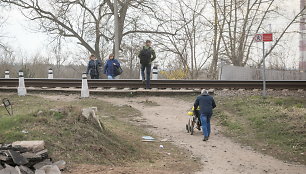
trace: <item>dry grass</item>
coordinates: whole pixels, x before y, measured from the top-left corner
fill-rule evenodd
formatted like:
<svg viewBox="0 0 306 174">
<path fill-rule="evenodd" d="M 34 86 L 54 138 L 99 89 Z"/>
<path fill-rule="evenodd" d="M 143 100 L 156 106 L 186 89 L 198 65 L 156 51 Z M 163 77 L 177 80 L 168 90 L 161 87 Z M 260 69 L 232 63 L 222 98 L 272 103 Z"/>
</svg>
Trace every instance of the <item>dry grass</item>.
<svg viewBox="0 0 306 174">
<path fill-rule="evenodd" d="M 218 119 L 219 124 L 225 127 L 224 134 L 232 137 L 240 142 L 251 146 L 257 150 L 276 157 L 286 161 L 296 162 L 306 164 L 306 100 L 303 98 L 281 97 L 270 97 L 266 99 L 263 99 L 259 96 L 251 96 L 247 97 L 240 97 L 218 98 L 219 107 L 215 114 Z"/>
<path fill-rule="evenodd" d="M 244 95 L 215 96 L 215 98 L 217 105 L 213 116 L 219 125 L 223 127 L 222 132 L 223 134 L 232 138 L 238 142 L 251 147 L 265 154 L 268 154 L 284 161 L 306 164 L 306 101 L 305 97 L 290 97 L 292 96 L 281 97 L 275 96 L 264 99 L 260 96 L 246 94 Z M 191 107 L 196 96 L 192 96 L 180 96 L 176 98 L 190 101 Z"/>
<path fill-rule="evenodd" d="M 14 104 L 15 116 L 9 117 L 3 107 L 0 107 L 0 143 L 10 142 L 20 140 L 45 140 L 51 156 L 56 160 L 62 159 L 68 162 L 70 168 L 78 164 L 101 165 L 106 166 L 121 167 L 143 168 L 146 170 L 158 170 L 165 171 L 191 173 L 199 168 L 199 162 L 194 162 L 187 153 L 169 143 L 163 142 L 165 149 L 159 149 L 159 142 L 145 143 L 141 142 L 141 136 L 150 134 L 140 127 L 124 122 L 122 118 L 127 118 L 140 116 L 140 112 L 128 106 L 114 106 L 109 103 L 94 99 L 52 101 L 45 98 L 34 96 L 19 97 L 15 95 L 1 95 L 1 97 L 9 97 Z M 107 130 L 101 132 L 98 127 L 80 117 L 81 109 L 87 107 L 98 106 L 98 114 Z M 22 129 L 28 131 L 28 134 L 22 133 Z M 43 112 L 38 115 L 39 110 Z"/>
</svg>

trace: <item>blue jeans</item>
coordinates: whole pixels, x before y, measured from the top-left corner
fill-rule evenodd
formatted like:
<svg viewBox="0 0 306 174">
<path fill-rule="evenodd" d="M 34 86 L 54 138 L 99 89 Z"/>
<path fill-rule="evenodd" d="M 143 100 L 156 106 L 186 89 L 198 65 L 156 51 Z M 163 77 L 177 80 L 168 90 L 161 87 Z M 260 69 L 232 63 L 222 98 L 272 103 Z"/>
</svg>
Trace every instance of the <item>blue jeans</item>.
<svg viewBox="0 0 306 174">
<path fill-rule="evenodd" d="M 203 133 L 204 135 L 204 137 L 208 137 L 210 136 L 211 128 L 210 122 L 211 116 L 211 114 L 201 114 L 200 118 L 201 120 Z"/>
<path fill-rule="evenodd" d="M 149 89 L 150 87 L 150 80 L 151 68 L 151 64 L 145 65 L 142 64 L 141 67 L 141 72 L 142 80 L 146 80 L 146 88 Z M 146 78 L 145 76 L 145 72 L 144 72 L 146 69 Z"/>
<path fill-rule="evenodd" d="M 107 76 L 109 80 L 112 80 L 119 79 L 120 76 L 113 76 L 109 75 Z"/>
</svg>

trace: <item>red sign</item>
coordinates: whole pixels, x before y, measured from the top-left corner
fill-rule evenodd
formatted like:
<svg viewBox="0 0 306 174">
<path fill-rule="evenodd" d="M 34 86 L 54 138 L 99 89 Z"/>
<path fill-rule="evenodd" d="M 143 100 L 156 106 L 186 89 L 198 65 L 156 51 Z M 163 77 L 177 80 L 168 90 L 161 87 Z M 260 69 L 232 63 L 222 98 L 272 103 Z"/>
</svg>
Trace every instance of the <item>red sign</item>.
<svg viewBox="0 0 306 174">
<path fill-rule="evenodd" d="M 254 40 L 257 42 L 272 42 L 273 40 L 273 34 L 271 33 L 267 34 L 256 34 Z"/>
<path fill-rule="evenodd" d="M 272 42 L 273 40 L 273 34 L 271 33 L 267 34 L 263 34 L 263 42 Z"/>
</svg>

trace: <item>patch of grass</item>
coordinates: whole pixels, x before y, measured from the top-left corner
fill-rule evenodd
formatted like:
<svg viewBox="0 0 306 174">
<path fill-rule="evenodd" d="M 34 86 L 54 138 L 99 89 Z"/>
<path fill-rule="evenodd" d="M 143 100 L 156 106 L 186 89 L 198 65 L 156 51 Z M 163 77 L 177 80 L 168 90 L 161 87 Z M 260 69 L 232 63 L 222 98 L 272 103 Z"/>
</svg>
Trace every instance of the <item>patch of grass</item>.
<svg viewBox="0 0 306 174">
<path fill-rule="evenodd" d="M 57 121 L 58 120 L 65 118 L 63 117 L 65 116 L 61 113 L 59 112 L 54 112 L 54 115 L 53 115 Z"/>
<path fill-rule="evenodd" d="M 57 111 L 51 111 L 52 108 L 46 108 L 42 107 L 34 112 L 28 112 L 24 110 L 24 114 L 19 114 L 12 117 L 6 116 L 0 119 L 0 138 L 2 143 L 8 143 L 21 140 L 45 140 L 52 157 L 56 159 L 63 159 L 70 163 L 79 163 L 100 164 L 113 165 L 119 162 L 123 165 L 125 161 L 133 161 L 137 159 L 146 159 L 150 158 L 146 150 L 137 148 L 125 137 L 117 135 L 113 130 L 109 129 L 103 132 L 93 124 L 85 120 L 80 117 L 80 108 L 77 106 L 89 106 L 91 102 L 85 101 L 85 100 L 78 103 L 82 105 L 72 104 L 73 106 L 61 103 L 58 107 Z M 106 127 L 113 124 L 116 122 L 120 128 L 128 132 L 127 127 L 122 126 L 120 122 L 105 120 Z M 107 108 L 109 104 L 97 104 L 102 108 Z M 21 133 L 23 129 L 29 132 L 28 134 Z M 54 106 L 58 104 L 50 102 L 50 106 Z M 44 100 L 41 98 L 34 98 L 38 101 Z M 37 111 L 41 111 L 43 112 L 37 116 Z"/>
<path fill-rule="evenodd" d="M 277 105 L 287 108 L 293 107 L 304 108 L 306 107 L 306 103 L 305 100 L 300 98 L 300 99 L 295 98 L 291 97 L 288 97 L 284 98 L 272 98 L 274 99 L 270 98 L 270 100 L 271 102 L 276 104 Z"/>
<path fill-rule="evenodd" d="M 241 125 L 236 122 L 228 122 L 228 126 L 230 130 L 231 129 L 233 131 L 238 132 L 242 130 L 242 129 Z"/>
<path fill-rule="evenodd" d="M 300 103 L 299 103 L 295 105 L 295 107 L 300 108 L 304 108 L 305 107 L 304 104 Z"/>
<path fill-rule="evenodd" d="M 199 163 L 194 161 L 189 158 L 186 158 L 187 154 L 170 143 L 162 142 L 167 149 L 167 153 L 160 150 L 158 142 L 145 143 L 141 142 L 141 137 L 150 134 L 138 126 L 132 125 L 130 123 L 122 121 L 122 118 L 126 118 L 140 116 L 141 112 L 127 105 L 121 106 L 115 106 L 109 103 L 96 99 L 86 99 L 70 101 L 53 101 L 34 96 L 19 97 L 15 95 L 9 95 L 4 97 L 10 98 L 14 105 L 15 115 L 11 117 L 7 115 L 4 108 L 0 106 L 0 143 L 10 143 L 14 141 L 31 140 L 44 140 L 52 158 L 55 160 L 65 160 L 69 165 L 84 164 L 93 164 L 111 166 L 127 166 L 138 165 L 141 167 L 152 167 L 168 169 L 160 166 L 173 166 L 173 171 L 194 171 L 199 168 Z M 103 132 L 95 125 L 81 117 L 81 109 L 87 107 L 98 107 L 98 116 L 101 117 L 101 121 L 106 128 Z M 23 129 L 29 133 L 22 133 Z M 168 152 L 172 155 L 166 155 Z M 174 167 L 177 165 L 181 167 Z"/>
<path fill-rule="evenodd" d="M 249 96 L 244 97 L 217 98 L 217 102 L 223 103 L 218 105 L 217 111 L 215 114 L 220 124 L 225 127 L 224 134 L 232 137 L 241 142 L 251 146 L 256 149 L 263 152 L 287 161 L 300 162 L 298 163 L 306 164 L 306 156 L 304 155 L 306 151 L 306 116 L 306 107 L 305 109 L 306 101 L 304 98 L 281 97 L 268 97 L 267 99 L 263 99 L 259 96 Z"/>
</svg>

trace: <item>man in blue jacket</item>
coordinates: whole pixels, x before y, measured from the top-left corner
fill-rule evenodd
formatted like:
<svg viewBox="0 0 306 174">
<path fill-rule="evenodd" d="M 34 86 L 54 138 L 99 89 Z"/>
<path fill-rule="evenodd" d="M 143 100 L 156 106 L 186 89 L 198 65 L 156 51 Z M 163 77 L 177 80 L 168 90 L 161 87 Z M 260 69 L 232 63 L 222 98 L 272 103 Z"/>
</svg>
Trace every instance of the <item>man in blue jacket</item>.
<svg viewBox="0 0 306 174">
<path fill-rule="evenodd" d="M 204 137 L 203 141 L 207 141 L 210 135 L 211 129 L 210 120 L 213 113 L 213 110 L 216 106 L 215 102 L 212 96 L 209 95 L 207 90 L 203 89 L 200 96 L 198 96 L 194 104 L 194 108 L 200 107 L 200 116 Z"/>
</svg>

